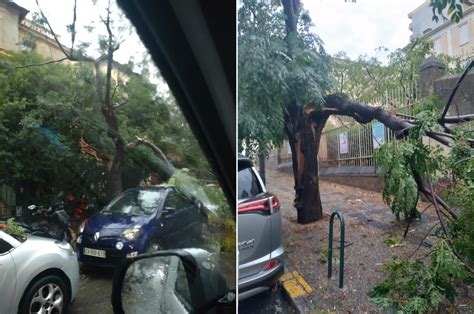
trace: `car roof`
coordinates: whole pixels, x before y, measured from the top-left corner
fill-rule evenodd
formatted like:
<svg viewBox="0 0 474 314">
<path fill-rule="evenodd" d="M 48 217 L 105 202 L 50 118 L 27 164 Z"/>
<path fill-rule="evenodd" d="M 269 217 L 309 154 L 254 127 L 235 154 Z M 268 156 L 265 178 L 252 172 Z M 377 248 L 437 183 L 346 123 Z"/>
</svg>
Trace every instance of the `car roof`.
<svg viewBox="0 0 474 314">
<path fill-rule="evenodd" d="M 238 167 L 239 171 L 242 169 L 253 167 L 253 164 L 251 160 L 247 157 L 243 155 L 239 154 L 238 157 Z"/>
</svg>

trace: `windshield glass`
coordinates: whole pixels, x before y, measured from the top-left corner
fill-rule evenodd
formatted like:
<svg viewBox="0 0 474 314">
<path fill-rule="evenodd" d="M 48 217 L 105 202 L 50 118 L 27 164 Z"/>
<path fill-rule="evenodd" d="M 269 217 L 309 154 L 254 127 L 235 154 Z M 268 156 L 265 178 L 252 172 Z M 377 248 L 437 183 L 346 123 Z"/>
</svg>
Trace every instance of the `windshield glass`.
<svg viewBox="0 0 474 314">
<path fill-rule="evenodd" d="M 132 191 L 128 191 L 111 201 L 109 205 L 104 208 L 101 212 L 103 214 L 132 215 L 150 215 L 156 212 L 159 207 L 159 205 L 162 200 L 163 192 L 161 191 L 141 190 L 143 191 L 133 190 Z"/>
</svg>

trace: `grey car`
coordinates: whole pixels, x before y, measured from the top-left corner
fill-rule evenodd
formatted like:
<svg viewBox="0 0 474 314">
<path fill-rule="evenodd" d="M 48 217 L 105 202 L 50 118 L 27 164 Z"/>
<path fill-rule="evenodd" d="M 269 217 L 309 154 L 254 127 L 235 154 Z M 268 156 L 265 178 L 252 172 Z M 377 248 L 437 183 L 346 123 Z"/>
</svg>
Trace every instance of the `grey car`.
<svg viewBox="0 0 474 314">
<path fill-rule="evenodd" d="M 28 235 L 25 241 L 21 241 L 0 230 L 0 314 L 25 313 L 66 313 L 68 305 L 75 297 L 78 291 L 80 278 L 77 257 L 70 244 L 66 242 L 32 235 Z"/>
<path fill-rule="evenodd" d="M 282 245 L 281 221 L 280 204 L 277 197 L 267 192 L 264 184 L 249 159 L 243 156 L 238 156 L 238 246 L 239 268 L 238 299 L 242 300 L 270 289 L 276 282 L 283 271 L 283 259 L 284 249 Z"/>
</svg>

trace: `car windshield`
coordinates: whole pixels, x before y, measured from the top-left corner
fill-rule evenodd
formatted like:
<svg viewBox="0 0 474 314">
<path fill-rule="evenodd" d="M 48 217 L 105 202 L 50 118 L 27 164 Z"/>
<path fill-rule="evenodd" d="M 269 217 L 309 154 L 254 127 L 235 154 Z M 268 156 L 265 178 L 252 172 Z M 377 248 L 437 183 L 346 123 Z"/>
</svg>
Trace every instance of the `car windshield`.
<svg viewBox="0 0 474 314">
<path fill-rule="evenodd" d="M 129 216 L 142 215 L 150 215 L 156 212 L 163 198 L 163 191 L 159 190 L 132 190 L 124 193 L 110 202 L 111 203 L 100 212 L 106 215 L 125 215 Z"/>
</svg>

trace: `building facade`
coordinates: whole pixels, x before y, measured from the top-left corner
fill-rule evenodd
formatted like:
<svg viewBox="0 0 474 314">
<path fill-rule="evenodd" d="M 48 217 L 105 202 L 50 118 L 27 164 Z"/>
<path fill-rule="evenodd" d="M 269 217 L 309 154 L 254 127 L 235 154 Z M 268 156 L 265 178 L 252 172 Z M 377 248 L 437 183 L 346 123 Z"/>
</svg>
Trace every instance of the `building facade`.
<svg viewBox="0 0 474 314">
<path fill-rule="evenodd" d="M 408 15 L 411 20 L 409 28 L 412 32 L 412 38 L 418 38 L 422 37 L 433 41 L 434 47 L 434 51 L 438 54 L 445 54 L 452 57 L 463 59 L 467 59 L 474 56 L 474 6 L 470 6 L 464 5 L 464 16 L 458 24 L 442 17 L 436 22 L 432 20 L 433 14 L 431 6 L 429 5 L 431 1 L 427 0 Z M 448 16 L 446 9 L 443 16 Z"/>
<path fill-rule="evenodd" d="M 37 24 L 26 18 L 29 11 L 13 2 L 6 0 L 0 0 L 0 51 L 16 51 L 33 50 L 40 55 L 49 59 L 58 59 L 66 57 L 61 49 L 47 29 L 42 26 Z"/>
</svg>

